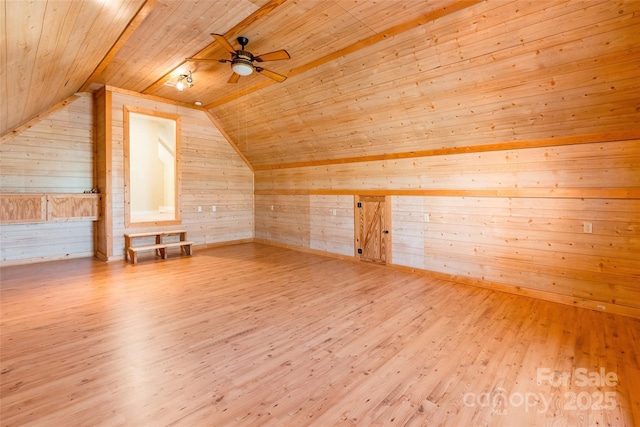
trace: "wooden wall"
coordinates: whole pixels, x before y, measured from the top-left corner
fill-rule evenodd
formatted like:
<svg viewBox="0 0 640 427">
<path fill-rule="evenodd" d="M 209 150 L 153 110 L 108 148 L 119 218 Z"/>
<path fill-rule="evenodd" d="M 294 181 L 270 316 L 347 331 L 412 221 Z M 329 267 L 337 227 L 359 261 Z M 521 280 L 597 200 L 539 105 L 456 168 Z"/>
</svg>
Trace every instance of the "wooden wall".
<svg viewBox="0 0 640 427">
<path fill-rule="evenodd" d="M 81 193 L 96 186 L 101 190 L 102 218 L 97 224 L 91 221 L 2 225 L 0 250 L 2 265 L 96 255 L 105 260 L 123 258 L 124 232 L 135 231 L 124 227 L 123 105 L 180 114 L 182 118 L 182 227 L 188 229 L 189 239 L 199 246 L 254 238 L 253 197 L 253 173 L 203 111 L 151 100 L 132 94 L 102 89 L 94 97 L 82 96 L 43 119 L 25 128 L 19 133 L 4 139 L 0 148 L 0 193 Z M 216 206 L 216 211 L 212 213 L 211 206 Z M 96 127 L 94 142 L 94 119 Z"/>
<path fill-rule="evenodd" d="M 392 196 L 392 264 L 439 273 L 472 283 L 568 303 L 609 310 L 640 309 L 640 138 L 549 147 L 500 150 L 497 144 L 495 151 L 276 169 L 256 171 L 255 180 L 257 198 L 256 211 L 256 236 L 310 248 L 311 236 L 322 238 L 322 234 L 311 234 L 314 227 L 330 220 L 331 209 L 345 207 L 330 197 L 348 198 L 358 194 L 383 194 Z M 312 199 L 324 196 L 323 208 L 314 219 L 309 214 Z M 354 219 L 346 214 L 341 232 L 347 236 Z M 345 254 L 332 248 L 326 241 L 324 245 L 314 244 L 328 252 Z M 286 216 L 280 216 L 269 210 L 272 205 L 286 211 Z M 589 223 L 593 232 L 584 232 Z"/>
<path fill-rule="evenodd" d="M 402 32 L 338 58 L 289 80 L 300 95 L 290 102 L 277 95 L 278 87 L 271 87 L 213 108 L 230 136 L 249 141 L 244 152 L 255 168 L 256 197 L 270 201 L 256 205 L 256 235 L 270 237 L 287 224 L 307 224 L 287 229 L 287 240 L 310 249 L 311 229 L 329 218 L 310 218 L 311 197 L 328 196 L 386 195 L 391 204 L 391 264 L 399 268 L 418 269 L 464 282 L 557 301 L 640 316 L 640 142 L 638 97 L 640 61 L 638 1 L 540 2 L 484 1 Z M 278 219 L 264 209 L 276 200 L 297 216 L 277 225 Z M 238 107 L 252 105 L 242 125 L 233 119 Z M 249 128 L 248 137 L 240 133 Z"/>
<path fill-rule="evenodd" d="M 188 239 L 198 245 L 206 245 L 254 238 L 253 201 L 253 173 L 203 111 L 163 102 L 112 88 L 111 92 L 111 140 L 104 143 L 109 145 L 111 156 L 110 181 L 112 198 L 110 211 L 112 215 L 112 247 L 107 259 L 118 259 L 124 256 L 124 233 L 145 231 L 145 228 L 126 228 L 124 218 L 124 175 L 123 106 L 136 107 L 180 115 L 182 132 L 181 149 L 182 188 L 181 193 L 182 228 L 188 229 Z M 154 229 L 175 229 L 176 226 L 154 227 Z M 211 206 L 216 206 L 216 212 L 211 211 Z M 197 206 L 202 206 L 202 212 L 198 212 Z"/>
<path fill-rule="evenodd" d="M 353 196 L 335 195 L 288 195 L 266 194 L 256 196 L 255 204 L 256 214 L 256 239 L 289 246 L 348 256 L 352 256 L 354 249 L 354 217 Z"/>
<path fill-rule="evenodd" d="M 106 261 L 113 252 L 113 239 L 112 235 L 113 215 L 111 209 L 106 209 L 113 204 L 112 187 L 112 180 L 107 178 L 111 176 L 112 161 L 111 144 L 106 143 L 111 140 L 111 127 L 106 124 L 111 122 L 111 113 L 112 93 L 103 87 L 94 94 L 94 124 L 95 178 L 96 186 L 102 194 L 101 201 L 101 209 L 102 215 L 96 223 L 95 255 L 99 258 Z"/>
<path fill-rule="evenodd" d="M 23 128 L 17 134 L 9 136 L 0 143 L 0 193 L 82 193 L 94 187 L 94 169 L 92 102 L 90 97 L 81 96 L 28 127 Z M 94 249 L 94 226 L 92 221 L 41 223 L 1 225 L 0 261 L 4 265 L 53 259 L 92 256 Z"/>
</svg>

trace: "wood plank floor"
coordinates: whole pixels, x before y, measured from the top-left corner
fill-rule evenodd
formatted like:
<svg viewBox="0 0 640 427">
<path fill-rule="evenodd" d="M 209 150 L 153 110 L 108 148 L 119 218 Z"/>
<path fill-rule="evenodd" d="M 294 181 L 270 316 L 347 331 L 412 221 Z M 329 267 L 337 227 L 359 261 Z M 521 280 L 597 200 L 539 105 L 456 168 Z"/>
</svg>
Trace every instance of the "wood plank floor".
<svg viewBox="0 0 640 427">
<path fill-rule="evenodd" d="M 138 265 L 85 259 L 5 268 L 1 271 L 1 396 L 0 419 L 2 426 L 92 426 L 361 425 L 526 426 L 539 425 L 640 426 L 640 320 L 582 309 L 440 281 L 420 275 L 257 244 L 246 244 L 199 251 L 192 257 L 170 255 L 168 261 L 142 256 Z"/>
</svg>

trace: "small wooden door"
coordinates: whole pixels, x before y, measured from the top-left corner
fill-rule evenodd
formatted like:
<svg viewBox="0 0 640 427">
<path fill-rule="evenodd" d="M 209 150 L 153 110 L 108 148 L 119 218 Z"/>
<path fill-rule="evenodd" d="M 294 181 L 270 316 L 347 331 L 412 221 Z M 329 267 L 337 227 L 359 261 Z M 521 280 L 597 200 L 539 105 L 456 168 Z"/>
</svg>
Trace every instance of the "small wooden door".
<svg viewBox="0 0 640 427">
<path fill-rule="evenodd" d="M 387 250 L 388 238 L 387 219 L 384 196 L 361 196 L 356 198 L 356 249 L 357 255 L 361 260 L 383 264 L 387 263 Z"/>
</svg>

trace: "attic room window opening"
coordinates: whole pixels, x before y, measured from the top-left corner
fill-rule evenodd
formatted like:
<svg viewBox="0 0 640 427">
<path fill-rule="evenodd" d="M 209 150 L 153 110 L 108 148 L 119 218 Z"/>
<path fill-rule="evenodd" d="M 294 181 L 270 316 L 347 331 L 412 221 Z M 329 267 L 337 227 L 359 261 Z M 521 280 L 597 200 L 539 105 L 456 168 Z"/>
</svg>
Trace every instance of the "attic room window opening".
<svg viewBox="0 0 640 427">
<path fill-rule="evenodd" d="M 181 218 L 179 206 L 180 192 L 180 119 L 179 115 L 147 110 L 134 107 L 124 107 L 124 158 L 125 180 L 125 227 L 134 227 L 180 224 Z"/>
</svg>

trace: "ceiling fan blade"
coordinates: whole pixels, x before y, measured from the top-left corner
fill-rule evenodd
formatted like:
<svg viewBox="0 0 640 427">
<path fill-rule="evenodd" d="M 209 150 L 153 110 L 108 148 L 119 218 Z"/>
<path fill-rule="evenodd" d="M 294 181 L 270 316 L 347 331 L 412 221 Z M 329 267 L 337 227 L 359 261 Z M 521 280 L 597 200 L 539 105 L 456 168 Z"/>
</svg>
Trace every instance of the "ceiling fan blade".
<svg viewBox="0 0 640 427">
<path fill-rule="evenodd" d="M 237 83 L 241 76 L 239 74 L 233 73 L 230 78 L 229 77 L 228 83 Z"/>
<path fill-rule="evenodd" d="M 236 51 L 223 35 L 218 34 L 214 33 L 209 34 L 219 43 L 229 52 L 235 55 Z"/>
<path fill-rule="evenodd" d="M 255 60 L 259 62 L 278 60 L 281 60 L 290 59 L 290 57 L 289 53 L 285 50 L 279 50 L 272 52 L 268 53 L 254 57 Z"/>
<path fill-rule="evenodd" d="M 255 67 L 255 70 L 259 73 L 264 75 L 278 82 L 282 82 L 286 80 L 288 78 L 285 76 L 266 69 L 259 67 Z"/>
<path fill-rule="evenodd" d="M 223 62 L 221 63 L 227 62 L 231 62 L 231 61 L 224 59 L 203 58 L 196 58 L 192 57 L 190 58 L 186 58 L 184 59 L 188 61 L 199 62 Z"/>
</svg>

